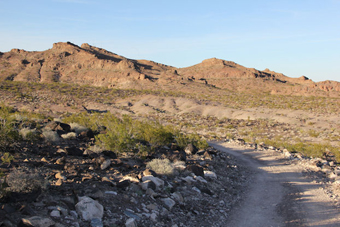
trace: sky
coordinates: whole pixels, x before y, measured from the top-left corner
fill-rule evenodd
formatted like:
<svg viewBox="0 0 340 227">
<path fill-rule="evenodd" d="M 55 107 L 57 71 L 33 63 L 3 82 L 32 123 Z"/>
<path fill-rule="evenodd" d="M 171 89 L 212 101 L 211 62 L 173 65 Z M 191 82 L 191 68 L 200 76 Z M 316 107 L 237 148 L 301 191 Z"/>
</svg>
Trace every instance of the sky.
<svg viewBox="0 0 340 227">
<path fill-rule="evenodd" d="M 268 68 L 273 71 L 279 72 L 291 77 L 299 77 L 303 75 L 315 81 L 331 80 L 340 81 L 340 0 L 219 0 L 174 0 L 168 1 L 160 0 L 10 0 L 0 0 L 0 52 L 7 52 L 14 48 L 23 49 L 29 51 L 42 51 L 52 48 L 53 43 L 69 41 L 79 46 L 84 42 L 132 59 L 145 59 L 177 67 L 187 67 L 201 62 L 205 59 L 214 57 L 238 63 L 246 67 L 262 70 Z"/>
</svg>

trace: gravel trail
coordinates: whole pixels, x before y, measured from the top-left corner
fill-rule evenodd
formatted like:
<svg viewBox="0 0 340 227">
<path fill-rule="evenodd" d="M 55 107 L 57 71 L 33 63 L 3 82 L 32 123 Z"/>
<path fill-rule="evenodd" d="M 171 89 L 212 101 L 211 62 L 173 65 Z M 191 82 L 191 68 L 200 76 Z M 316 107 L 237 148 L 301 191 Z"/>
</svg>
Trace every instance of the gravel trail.
<svg viewBox="0 0 340 227">
<path fill-rule="evenodd" d="M 303 167 L 290 163 L 283 159 L 278 153 L 269 151 L 259 151 L 250 149 L 246 149 L 226 143 L 210 143 L 210 145 L 235 157 L 239 160 L 240 164 L 248 167 L 251 173 L 249 177 L 250 181 L 244 193 L 243 193 L 241 202 L 231 211 L 228 222 L 226 226 L 305 226 L 340 226 L 340 213 L 329 196 L 324 191 L 320 185 L 303 176 L 302 172 Z"/>
</svg>

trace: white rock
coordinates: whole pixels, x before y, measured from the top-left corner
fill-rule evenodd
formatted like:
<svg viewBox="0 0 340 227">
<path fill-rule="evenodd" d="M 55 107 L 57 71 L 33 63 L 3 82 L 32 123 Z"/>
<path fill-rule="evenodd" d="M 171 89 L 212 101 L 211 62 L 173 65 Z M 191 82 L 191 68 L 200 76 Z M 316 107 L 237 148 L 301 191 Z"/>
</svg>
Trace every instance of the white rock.
<svg viewBox="0 0 340 227">
<path fill-rule="evenodd" d="M 50 214 L 51 217 L 56 217 L 57 218 L 61 216 L 60 211 L 58 210 L 53 210 Z"/>
<path fill-rule="evenodd" d="M 109 159 L 105 160 L 101 165 L 101 170 L 105 170 L 107 168 L 111 165 L 111 160 Z"/>
<path fill-rule="evenodd" d="M 292 158 L 292 154 L 290 152 L 286 151 L 284 151 L 283 154 L 285 158 L 290 159 Z"/>
<path fill-rule="evenodd" d="M 125 224 L 126 227 L 137 227 L 137 224 L 134 218 L 131 218 L 127 219 L 127 220 Z"/>
<path fill-rule="evenodd" d="M 153 222 L 157 222 L 157 214 L 156 213 L 152 213 L 150 216 L 150 218 Z"/>
<path fill-rule="evenodd" d="M 103 217 L 104 211 L 103 207 L 99 202 L 92 199 L 86 196 L 82 197 L 80 197 L 79 201 L 76 205 L 76 210 L 79 215 L 85 220 L 88 221 L 94 218 L 99 218 L 101 219 Z"/>
<path fill-rule="evenodd" d="M 118 193 L 114 191 L 105 191 L 105 194 L 112 195 L 117 195 Z"/>
<path fill-rule="evenodd" d="M 166 207 L 170 210 L 171 210 L 176 203 L 175 201 L 170 198 L 165 198 L 161 200 L 163 201 L 163 202 Z"/>
<path fill-rule="evenodd" d="M 184 178 L 181 179 L 188 183 L 192 183 L 197 181 L 192 177 L 190 176 L 187 176 Z"/>
<path fill-rule="evenodd" d="M 45 218 L 37 216 L 33 216 L 33 217 L 27 219 L 23 218 L 22 221 L 24 224 L 33 226 L 38 227 L 49 227 L 55 225 L 55 222 L 49 218 Z"/>
<path fill-rule="evenodd" d="M 175 169 L 182 171 L 185 170 L 186 167 L 185 162 L 181 161 L 177 161 L 173 163 L 174 170 Z"/>
<path fill-rule="evenodd" d="M 150 180 L 155 183 L 155 184 L 158 189 L 164 186 L 164 181 L 157 177 L 156 177 L 149 175 L 147 176 L 143 176 L 142 181 L 144 182 L 148 180 Z"/>
<path fill-rule="evenodd" d="M 214 172 L 210 171 L 204 171 L 204 177 L 213 179 L 217 179 L 217 176 Z"/>
</svg>

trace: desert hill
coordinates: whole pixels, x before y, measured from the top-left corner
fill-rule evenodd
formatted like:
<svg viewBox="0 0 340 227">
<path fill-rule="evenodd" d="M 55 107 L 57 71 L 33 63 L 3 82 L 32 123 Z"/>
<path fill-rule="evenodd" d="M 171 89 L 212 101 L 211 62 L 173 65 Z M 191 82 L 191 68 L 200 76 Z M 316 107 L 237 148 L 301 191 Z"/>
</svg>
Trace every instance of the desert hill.
<svg viewBox="0 0 340 227">
<path fill-rule="evenodd" d="M 206 85 L 215 87 L 225 89 L 249 92 L 264 92 L 273 94 L 292 95 L 309 95 L 339 97 L 340 83 L 333 81 L 327 81 L 316 83 L 303 76 L 299 78 L 291 78 L 282 74 L 266 69 L 262 71 L 252 68 L 248 68 L 240 65 L 234 62 L 214 58 L 205 60 L 198 64 L 184 68 L 177 68 L 146 60 L 135 60 L 124 57 L 100 48 L 95 47 L 85 43 L 79 46 L 69 42 L 63 43 L 54 43 L 52 48 L 45 51 L 37 52 L 30 52 L 18 49 L 14 49 L 5 53 L 0 53 L 0 80 L 6 80 L 49 83 L 52 82 L 57 82 L 81 84 L 88 84 L 99 86 L 123 88 L 172 89 L 187 89 L 192 86 L 195 90 L 199 86 Z"/>
</svg>

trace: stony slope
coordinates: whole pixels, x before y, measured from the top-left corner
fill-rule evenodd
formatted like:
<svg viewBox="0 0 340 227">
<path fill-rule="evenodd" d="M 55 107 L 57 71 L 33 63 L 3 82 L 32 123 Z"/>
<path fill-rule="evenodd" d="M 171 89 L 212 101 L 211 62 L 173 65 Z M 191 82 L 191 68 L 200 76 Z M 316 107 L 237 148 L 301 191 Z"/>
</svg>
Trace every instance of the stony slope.
<svg viewBox="0 0 340 227">
<path fill-rule="evenodd" d="M 340 83 L 333 81 L 328 81 L 316 83 L 303 76 L 299 78 L 291 78 L 284 75 L 267 69 L 263 71 L 252 68 L 247 68 L 233 62 L 214 58 L 205 60 L 203 62 L 193 66 L 184 68 L 177 68 L 146 60 L 133 60 L 85 43 L 80 46 L 68 42 L 66 43 L 55 43 L 52 48 L 45 51 L 37 52 L 30 52 L 13 48 L 10 52 L 0 53 L 0 80 L 28 81 L 29 82 L 57 82 L 83 84 L 89 84 L 97 86 L 128 88 L 145 88 L 150 89 L 159 88 L 171 90 L 176 89 L 183 89 L 182 85 L 195 84 L 211 85 L 221 88 L 233 90 L 252 92 L 263 92 L 275 94 L 290 95 L 307 95 L 339 97 Z M 197 86 L 193 86 L 192 90 L 197 90 Z"/>
</svg>

